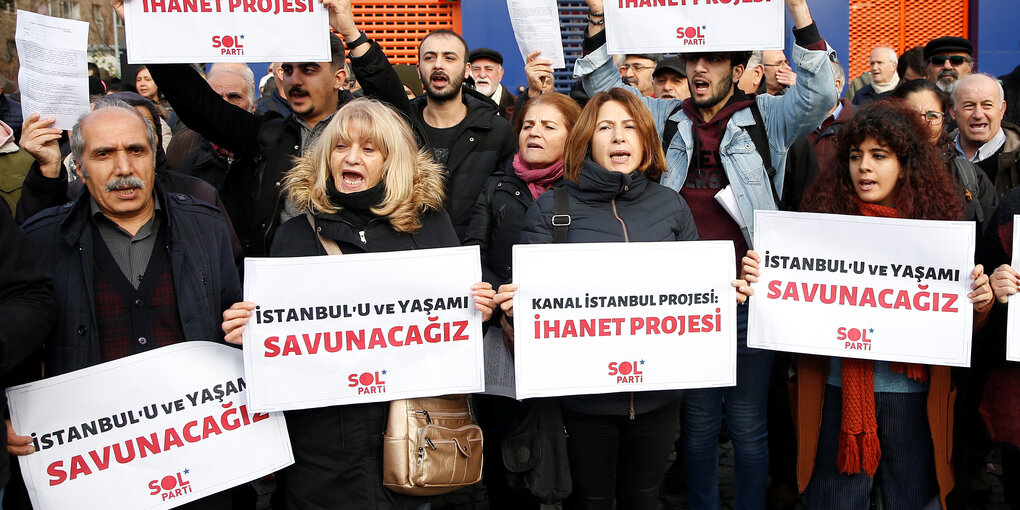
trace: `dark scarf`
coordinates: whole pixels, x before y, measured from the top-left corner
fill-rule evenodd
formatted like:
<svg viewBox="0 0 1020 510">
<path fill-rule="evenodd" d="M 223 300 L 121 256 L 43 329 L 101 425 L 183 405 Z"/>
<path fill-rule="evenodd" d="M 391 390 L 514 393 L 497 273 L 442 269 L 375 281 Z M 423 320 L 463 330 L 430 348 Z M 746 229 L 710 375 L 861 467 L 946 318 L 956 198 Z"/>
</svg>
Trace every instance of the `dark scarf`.
<svg viewBox="0 0 1020 510">
<path fill-rule="evenodd" d="M 349 223 L 359 230 L 363 230 L 371 220 L 377 217 L 371 210 L 383 201 L 386 191 L 385 184 L 381 181 L 375 186 L 366 190 L 350 193 L 342 193 L 336 188 L 332 176 L 326 182 L 326 192 L 331 204 L 339 209 L 336 214 L 340 219 Z"/>
</svg>

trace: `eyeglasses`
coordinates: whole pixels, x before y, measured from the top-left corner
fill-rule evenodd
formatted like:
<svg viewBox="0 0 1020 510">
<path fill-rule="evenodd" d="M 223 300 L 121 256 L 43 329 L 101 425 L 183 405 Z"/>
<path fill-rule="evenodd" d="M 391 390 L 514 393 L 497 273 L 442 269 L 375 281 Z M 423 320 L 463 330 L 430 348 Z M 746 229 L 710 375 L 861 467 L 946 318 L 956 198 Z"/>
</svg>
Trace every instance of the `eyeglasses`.
<svg viewBox="0 0 1020 510">
<path fill-rule="evenodd" d="M 644 65 L 636 63 L 632 64 L 625 64 L 619 67 L 621 70 L 625 71 L 633 69 L 633 70 L 638 72 L 642 71 L 646 69 L 652 69 L 653 66 Z"/>
<path fill-rule="evenodd" d="M 789 60 L 785 59 L 771 64 L 767 63 L 763 63 L 764 66 L 769 67 L 780 66 L 789 64 Z"/>
<path fill-rule="evenodd" d="M 927 121 L 930 124 L 936 125 L 942 123 L 944 118 L 944 113 L 935 111 L 928 111 L 920 114 L 923 120 Z"/>
<path fill-rule="evenodd" d="M 933 65 L 942 67 L 948 59 L 952 66 L 959 66 L 966 62 L 966 63 L 970 63 L 971 59 L 968 57 L 960 55 L 954 55 L 950 56 L 933 56 L 929 58 L 929 62 Z"/>
</svg>

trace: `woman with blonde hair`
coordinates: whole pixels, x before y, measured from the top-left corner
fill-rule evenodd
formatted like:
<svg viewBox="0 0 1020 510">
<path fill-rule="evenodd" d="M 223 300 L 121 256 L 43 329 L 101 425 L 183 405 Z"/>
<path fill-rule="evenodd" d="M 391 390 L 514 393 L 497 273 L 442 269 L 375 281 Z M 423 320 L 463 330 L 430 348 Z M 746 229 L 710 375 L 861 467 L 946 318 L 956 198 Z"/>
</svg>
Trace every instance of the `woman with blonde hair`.
<svg viewBox="0 0 1020 510">
<path fill-rule="evenodd" d="M 373 99 L 357 99 L 340 108 L 312 148 L 301 158 L 283 181 L 291 202 L 300 214 L 280 226 L 272 243 L 270 256 L 304 256 L 328 254 L 320 238 L 335 242 L 344 255 L 456 246 L 460 245 L 443 205 L 444 190 L 441 169 L 425 151 L 420 150 L 406 122 L 392 109 Z M 289 411 L 285 413 L 296 463 L 279 474 L 288 509 L 362 508 L 387 509 L 418 508 L 428 500 L 398 495 L 382 488 L 382 443 L 388 407 L 386 402 Z M 241 344 L 243 328 L 256 304 L 242 301 L 224 312 L 223 328 L 228 342 Z M 472 289 L 477 309 L 481 310 L 485 321 L 491 316 L 493 291 L 488 283 L 477 283 Z"/>
</svg>

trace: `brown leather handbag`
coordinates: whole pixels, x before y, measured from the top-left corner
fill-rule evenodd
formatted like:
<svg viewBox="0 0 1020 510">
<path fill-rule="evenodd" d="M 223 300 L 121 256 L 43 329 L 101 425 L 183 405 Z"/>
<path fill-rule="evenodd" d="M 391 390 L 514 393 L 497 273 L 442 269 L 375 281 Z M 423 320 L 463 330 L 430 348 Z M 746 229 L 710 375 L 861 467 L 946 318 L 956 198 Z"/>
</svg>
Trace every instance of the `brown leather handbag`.
<svg viewBox="0 0 1020 510">
<path fill-rule="evenodd" d="M 424 496 L 442 494 L 479 482 L 481 478 L 483 441 L 481 429 L 473 422 L 467 395 L 450 395 L 444 396 L 391 401 L 383 448 L 383 485 L 391 491 L 407 495 Z"/>
</svg>

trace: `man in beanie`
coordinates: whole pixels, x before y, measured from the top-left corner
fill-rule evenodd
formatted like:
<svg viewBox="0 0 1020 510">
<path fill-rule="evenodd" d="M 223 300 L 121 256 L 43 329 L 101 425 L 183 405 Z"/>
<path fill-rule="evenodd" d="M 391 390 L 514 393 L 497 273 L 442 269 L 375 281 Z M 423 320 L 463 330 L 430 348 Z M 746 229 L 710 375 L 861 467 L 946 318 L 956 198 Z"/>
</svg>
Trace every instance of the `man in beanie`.
<svg viewBox="0 0 1020 510">
<path fill-rule="evenodd" d="M 504 72 L 503 65 L 503 58 L 500 52 L 489 48 L 477 48 L 469 53 L 469 72 L 474 81 L 476 90 L 493 100 L 497 104 L 499 116 L 509 119 L 508 110 L 512 111 L 512 107 L 515 103 L 516 99 L 501 82 Z"/>
<path fill-rule="evenodd" d="M 660 61 L 652 74 L 653 88 L 653 93 L 654 97 L 662 99 L 675 99 L 684 100 L 691 96 L 688 84 L 684 62 L 680 58 L 674 57 L 669 57 Z"/>
<path fill-rule="evenodd" d="M 957 80 L 971 73 L 973 66 L 973 46 L 969 40 L 958 37 L 948 36 L 934 39 L 925 45 L 923 55 L 926 66 L 927 79 L 944 91 L 952 93 Z"/>
</svg>

